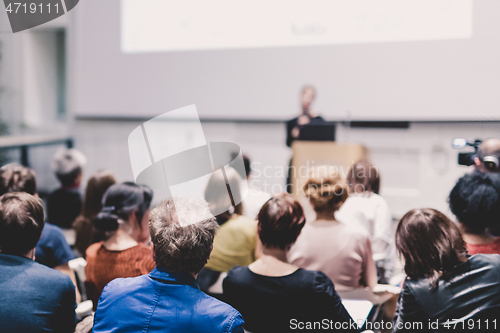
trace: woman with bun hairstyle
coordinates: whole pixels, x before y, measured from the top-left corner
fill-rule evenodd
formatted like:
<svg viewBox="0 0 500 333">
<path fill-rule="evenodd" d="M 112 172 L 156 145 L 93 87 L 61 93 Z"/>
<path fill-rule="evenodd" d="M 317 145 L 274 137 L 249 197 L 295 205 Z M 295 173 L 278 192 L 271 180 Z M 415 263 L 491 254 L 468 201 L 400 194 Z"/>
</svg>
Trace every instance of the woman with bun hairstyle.
<svg viewBox="0 0 500 333">
<path fill-rule="evenodd" d="M 347 225 L 335 220 L 335 212 L 342 206 L 348 195 L 346 180 L 341 178 L 336 167 L 320 166 L 312 169 L 306 182 L 303 187 L 304 191 L 316 213 L 316 220 L 306 224 L 297 240 L 288 253 L 288 259 L 290 263 L 304 269 L 322 271 L 333 281 L 336 290 L 349 290 L 366 287 L 373 288 L 377 283 L 377 273 L 375 263 L 373 259 L 369 233 L 363 227 Z"/>
<path fill-rule="evenodd" d="M 86 286 L 88 298 L 92 300 L 95 310 L 101 293 L 107 283 L 117 278 L 134 277 L 149 273 L 156 266 L 151 257 L 151 250 L 147 243 L 150 238 L 148 222 L 152 197 L 153 193 L 151 189 L 131 182 L 124 183 L 115 184 L 108 188 L 103 198 L 103 208 L 94 221 L 95 227 L 99 230 L 106 232 L 109 237 L 104 241 L 93 244 L 86 250 Z"/>
</svg>

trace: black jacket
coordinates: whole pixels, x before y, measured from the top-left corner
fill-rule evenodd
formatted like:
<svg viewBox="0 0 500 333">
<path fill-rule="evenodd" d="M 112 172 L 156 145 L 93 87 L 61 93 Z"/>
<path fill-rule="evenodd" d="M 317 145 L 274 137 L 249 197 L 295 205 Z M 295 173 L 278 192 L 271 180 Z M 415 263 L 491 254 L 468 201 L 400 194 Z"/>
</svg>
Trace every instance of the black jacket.
<svg viewBox="0 0 500 333">
<path fill-rule="evenodd" d="M 454 332 L 471 328 L 475 330 L 497 332 L 500 328 L 500 255 L 479 254 L 469 257 L 468 261 L 455 267 L 453 274 L 450 278 L 440 280 L 437 289 L 432 289 L 427 279 L 406 279 L 398 302 L 396 314 L 393 324 L 393 332 L 423 331 L 428 332 Z"/>
</svg>

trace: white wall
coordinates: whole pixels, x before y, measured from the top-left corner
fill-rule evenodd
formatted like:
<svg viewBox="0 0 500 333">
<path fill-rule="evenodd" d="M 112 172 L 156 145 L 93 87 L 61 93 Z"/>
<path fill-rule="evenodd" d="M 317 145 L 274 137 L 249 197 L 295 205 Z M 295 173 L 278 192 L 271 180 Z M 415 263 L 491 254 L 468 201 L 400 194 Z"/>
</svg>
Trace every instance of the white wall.
<svg viewBox="0 0 500 333">
<path fill-rule="evenodd" d="M 338 143 L 361 143 L 370 150 L 372 160 L 379 168 L 382 180 L 381 194 L 387 199 L 396 218 L 400 217 L 409 209 L 421 207 L 433 207 L 448 213 L 447 197 L 456 180 L 471 169 L 457 165 L 457 150 L 451 148 L 451 140 L 455 137 L 466 137 L 470 139 L 498 136 L 500 129 L 500 122 L 479 122 L 477 123 L 413 123 L 409 129 L 351 129 L 339 126 L 337 135 Z M 263 174 L 263 169 L 266 165 L 268 178 L 263 175 L 257 179 L 252 179 L 252 185 L 264 187 L 267 180 L 268 190 L 279 190 L 285 184 L 285 178 L 279 175 L 279 170 L 288 166 L 291 152 L 285 145 L 285 134 L 284 125 L 280 123 L 266 123 L 202 122 L 207 141 L 227 141 L 239 144 L 243 152 L 249 156 Z M 121 181 L 132 180 L 132 174 L 128 155 L 127 136 L 141 121 L 107 121 L 77 120 L 75 126 L 76 146 L 86 154 L 89 162 L 86 172 L 86 176 L 101 168 L 111 168 Z"/>
</svg>

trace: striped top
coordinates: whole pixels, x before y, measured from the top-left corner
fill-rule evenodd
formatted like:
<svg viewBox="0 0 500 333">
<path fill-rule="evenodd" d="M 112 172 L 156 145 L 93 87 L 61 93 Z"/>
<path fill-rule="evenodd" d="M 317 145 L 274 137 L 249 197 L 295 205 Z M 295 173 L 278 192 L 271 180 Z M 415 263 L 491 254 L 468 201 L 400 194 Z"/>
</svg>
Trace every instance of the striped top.
<svg viewBox="0 0 500 333">
<path fill-rule="evenodd" d="M 103 246 L 103 241 L 92 245 L 87 249 L 86 254 L 87 265 L 86 268 L 86 280 L 85 282 L 88 298 L 92 300 L 95 310 L 101 293 L 105 286 L 111 281 L 117 278 L 136 277 L 145 274 L 147 274 L 155 268 L 155 263 L 151 257 L 151 248 L 145 245 L 141 244 L 122 251 L 110 251 Z"/>
</svg>

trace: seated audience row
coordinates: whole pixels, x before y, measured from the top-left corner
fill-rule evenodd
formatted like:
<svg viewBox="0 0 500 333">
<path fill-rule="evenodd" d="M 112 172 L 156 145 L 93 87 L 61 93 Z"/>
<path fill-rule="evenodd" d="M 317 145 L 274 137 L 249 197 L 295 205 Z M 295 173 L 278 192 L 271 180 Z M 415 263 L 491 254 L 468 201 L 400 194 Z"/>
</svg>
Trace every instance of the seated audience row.
<svg viewBox="0 0 500 333">
<path fill-rule="evenodd" d="M 316 220 L 306 222 L 302 207 L 291 195 L 281 194 L 264 203 L 255 220 L 244 216 L 244 203 L 233 206 L 226 190 L 241 192 L 242 177 L 234 169 L 228 168 L 225 175 L 214 173 L 208 183 L 204 198 L 178 197 L 164 201 L 150 212 L 153 193 L 149 188 L 128 182 L 118 184 L 110 171 L 101 171 L 90 177 L 82 209 L 69 221 L 77 231 L 76 248 L 87 257 L 85 289 L 96 310 L 93 332 L 188 332 L 192 331 L 223 332 L 272 332 L 295 331 L 291 322 L 318 322 L 326 319 L 354 328 L 354 321 L 344 307 L 337 292 L 367 287 L 372 288 L 377 284 L 376 258 L 380 267 L 378 281 L 387 281 L 393 271 L 394 248 L 404 260 L 405 279 L 393 323 L 396 332 L 409 323 L 423 323 L 425 329 L 436 331 L 462 319 L 467 327 L 478 329 L 500 317 L 500 258 L 499 254 L 500 175 L 475 172 L 459 179 L 449 196 L 450 209 L 457 218 L 458 225 L 435 209 L 419 209 L 408 212 L 398 223 L 394 245 L 391 217 L 387 203 L 377 194 L 380 180 L 377 169 L 364 159 L 353 166 L 347 179 L 343 179 L 336 168 L 325 166 L 312 168 L 303 189 L 316 214 Z M 74 274 L 67 263 L 74 257 L 59 228 L 44 221 L 43 207 L 37 195 L 35 173 L 31 170 L 14 163 L 0 168 L 0 288 L 2 292 L 0 318 L 9 323 L 0 330 L 31 332 L 47 331 L 72 332 L 75 325 L 75 302 L 80 300 Z M 73 207 L 75 190 L 81 181 L 83 161 L 73 150 L 58 155 L 54 161 L 62 187 L 48 209 L 56 213 L 53 219 L 65 228 L 70 217 L 57 206 Z M 217 280 L 222 281 L 225 272 L 221 298 L 230 305 L 210 296 L 209 289 Z M 439 323 L 437 330 L 427 326 L 430 321 Z"/>
</svg>

